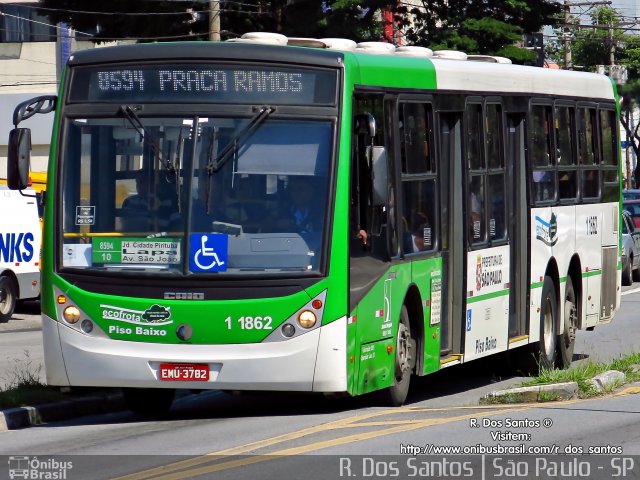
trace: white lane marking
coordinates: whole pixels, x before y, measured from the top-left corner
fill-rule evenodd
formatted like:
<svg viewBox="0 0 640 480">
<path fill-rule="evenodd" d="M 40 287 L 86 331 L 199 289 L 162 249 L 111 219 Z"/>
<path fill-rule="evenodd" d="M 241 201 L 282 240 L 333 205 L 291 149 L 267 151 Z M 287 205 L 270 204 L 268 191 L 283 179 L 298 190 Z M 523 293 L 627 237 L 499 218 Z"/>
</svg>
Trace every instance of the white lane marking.
<svg viewBox="0 0 640 480">
<path fill-rule="evenodd" d="M 636 293 L 640 292 L 640 287 L 639 287 L 625 291 L 621 293 L 622 296 L 634 293 Z"/>
</svg>

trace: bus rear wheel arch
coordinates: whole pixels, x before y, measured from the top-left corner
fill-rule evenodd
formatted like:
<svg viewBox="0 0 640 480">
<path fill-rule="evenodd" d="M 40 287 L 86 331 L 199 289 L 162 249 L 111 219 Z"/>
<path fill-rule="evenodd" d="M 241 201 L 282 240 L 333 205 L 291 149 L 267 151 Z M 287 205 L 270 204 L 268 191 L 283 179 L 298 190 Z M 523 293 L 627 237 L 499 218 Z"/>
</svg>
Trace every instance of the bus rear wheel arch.
<svg viewBox="0 0 640 480">
<path fill-rule="evenodd" d="M 9 276 L 5 275 L 0 276 L 0 323 L 4 323 L 9 321 L 13 314 L 16 306 L 18 294 L 18 290 L 16 282 Z"/>
</svg>

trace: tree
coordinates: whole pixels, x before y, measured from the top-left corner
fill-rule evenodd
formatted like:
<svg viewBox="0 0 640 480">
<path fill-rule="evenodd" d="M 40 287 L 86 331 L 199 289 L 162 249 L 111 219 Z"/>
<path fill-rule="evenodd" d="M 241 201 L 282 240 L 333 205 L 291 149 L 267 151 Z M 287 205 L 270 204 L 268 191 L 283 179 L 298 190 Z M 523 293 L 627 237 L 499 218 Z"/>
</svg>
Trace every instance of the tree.
<svg viewBox="0 0 640 480">
<path fill-rule="evenodd" d="M 134 38 L 142 41 L 205 38 L 208 32 L 208 16 L 197 13 L 202 12 L 209 6 L 201 2 L 143 1 L 138 2 L 127 0 L 111 0 L 107 2 L 87 2 L 83 0 L 40 0 L 40 14 L 47 15 L 53 23 L 65 22 L 78 32 L 91 33 L 94 41 L 98 42 L 116 39 Z M 77 34 L 80 40 L 84 35 Z"/>
<path fill-rule="evenodd" d="M 113 0 L 106 2 L 86 2 L 86 0 L 40 0 L 41 13 L 48 15 L 53 22 L 65 22 L 80 32 L 94 32 L 94 41 L 100 42 L 115 39 L 136 39 L 140 41 L 167 41 L 183 39 L 207 40 L 208 35 L 209 1 L 149 1 L 133 2 L 129 0 Z M 382 24 L 377 12 L 391 1 L 387 0 L 338 0 L 328 1 L 306 0 L 246 0 L 242 2 L 220 1 L 222 39 L 236 37 L 251 31 L 269 31 L 282 33 L 291 36 L 318 37 L 345 37 L 357 40 L 377 40 L 381 38 Z"/>
<path fill-rule="evenodd" d="M 526 2 L 517 0 L 498 1 L 494 0 L 422 0 L 422 6 L 412 7 L 403 4 L 395 9 L 397 21 L 403 26 L 405 39 L 411 44 L 422 45 L 434 49 L 450 49 L 461 50 L 469 53 L 505 56 L 517 63 L 531 62 L 535 56 L 533 52 L 514 45 L 522 40 L 523 33 L 536 32 L 544 25 L 556 23 L 561 4 L 552 1 L 534 0 Z"/>
<path fill-rule="evenodd" d="M 591 27 L 585 27 L 576 29 L 572 32 L 571 45 L 574 64 L 587 71 L 596 71 L 597 65 L 609 65 L 612 53 L 615 64 L 626 66 L 628 77 L 626 84 L 617 86 L 619 95 L 623 98 L 620 115 L 620 121 L 627 134 L 630 145 L 636 154 L 636 158 L 640 158 L 640 136 L 638 132 L 639 125 L 632 129 L 628 119 L 638 108 L 640 104 L 640 38 L 634 35 L 625 34 L 620 18 L 620 14 L 614 9 L 607 7 L 596 9 L 591 16 Z M 636 168 L 633 174 L 636 180 L 636 185 L 640 185 L 640 169 Z"/>
</svg>

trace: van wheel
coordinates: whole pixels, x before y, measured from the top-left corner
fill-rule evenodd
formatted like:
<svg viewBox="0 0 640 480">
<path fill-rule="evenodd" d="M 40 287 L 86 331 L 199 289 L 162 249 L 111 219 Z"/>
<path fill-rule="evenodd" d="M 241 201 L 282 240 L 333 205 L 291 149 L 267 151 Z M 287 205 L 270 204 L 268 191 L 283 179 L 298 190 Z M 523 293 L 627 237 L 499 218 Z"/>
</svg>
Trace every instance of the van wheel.
<svg viewBox="0 0 640 480">
<path fill-rule="evenodd" d="M 125 403 L 128 409 L 135 413 L 148 418 L 156 418 L 165 416 L 171 408 L 175 393 L 175 389 L 137 388 L 122 388 Z"/>
<path fill-rule="evenodd" d="M 412 335 L 407 308 L 404 304 L 401 311 L 396 340 L 393 385 L 382 391 L 381 392 L 383 402 L 388 405 L 395 406 L 401 406 L 405 401 L 408 394 L 411 376 L 416 362 L 416 342 Z"/>
<path fill-rule="evenodd" d="M 14 312 L 17 301 L 17 287 L 13 279 L 7 276 L 2 276 L 0 279 L 0 323 L 8 322 Z"/>
<path fill-rule="evenodd" d="M 564 309 L 564 325 L 559 334 L 557 339 L 558 347 L 558 355 L 556 359 L 557 367 L 561 369 L 567 368 L 571 365 L 575 344 L 576 332 L 578 324 L 577 302 L 574 289 L 572 283 L 571 277 L 567 277 L 567 281 L 565 290 Z"/>
</svg>

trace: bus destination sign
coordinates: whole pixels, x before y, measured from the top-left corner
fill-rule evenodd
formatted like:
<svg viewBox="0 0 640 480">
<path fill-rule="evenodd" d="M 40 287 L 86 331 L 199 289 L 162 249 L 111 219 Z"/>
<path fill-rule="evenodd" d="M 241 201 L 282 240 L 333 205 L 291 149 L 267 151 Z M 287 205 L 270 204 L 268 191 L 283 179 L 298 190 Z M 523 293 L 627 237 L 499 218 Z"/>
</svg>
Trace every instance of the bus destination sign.
<svg viewBox="0 0 640 480">
<path fill-rule="evenodd" d="M 157 102 L 274 103 L 296 105 L 316 104 L 333 105 L 336 99 L 336 72 L 324 69 L 277 68 L 265 66 L 244 66 L 196 65 L 185 65 L 123 66 L 106 68 L 96 67 L 79 67 L 74 71 L 69 98 L 71 102 L 83 101 L 116 102 L 126 101 Z"/>
</svg>

